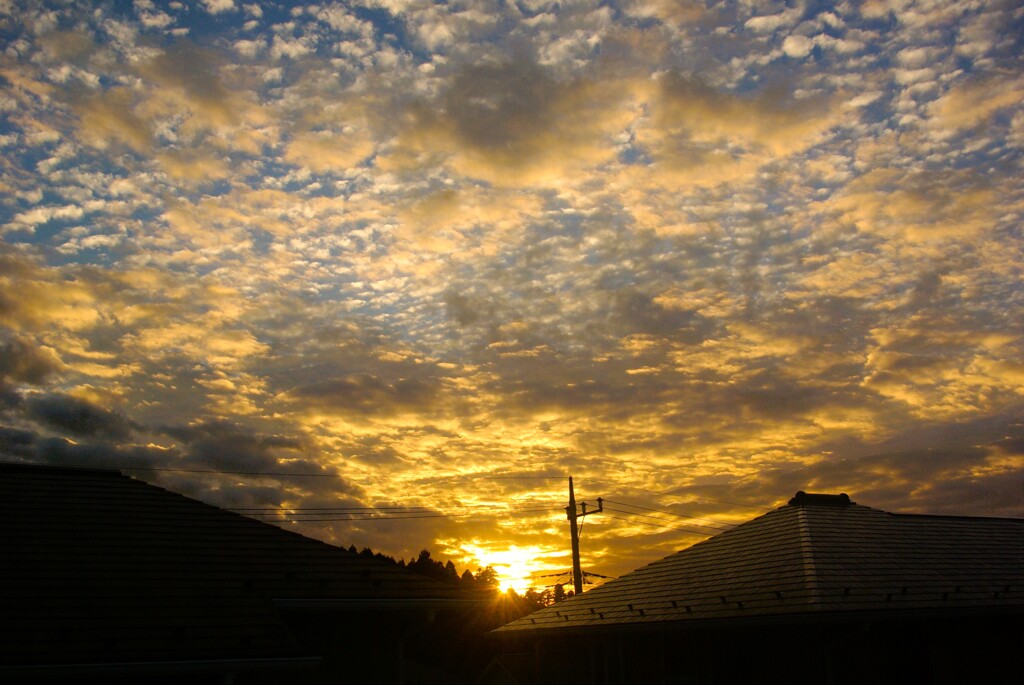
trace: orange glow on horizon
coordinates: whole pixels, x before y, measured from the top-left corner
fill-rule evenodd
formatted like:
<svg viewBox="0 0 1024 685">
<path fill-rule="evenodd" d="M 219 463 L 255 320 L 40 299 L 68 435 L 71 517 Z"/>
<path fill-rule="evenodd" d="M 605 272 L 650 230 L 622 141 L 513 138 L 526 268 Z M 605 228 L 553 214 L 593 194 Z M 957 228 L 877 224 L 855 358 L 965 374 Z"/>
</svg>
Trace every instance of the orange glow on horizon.
<svg viewBox="0 0 1024 685">
<path fill-rule="evenodd" d="M 548 573 L 562 568 L 549 563 L 546 558 L 555 555 L 562 555 L 560 551 L 547 550 L 535 545 L 525 546 L 511 545 L 503 549 L 492 549 L 473 544 L 464 545 L 464 549 L 479 561 L 481 567 L 492 566 L 498 575 L 500 590 L 506 593 L 510 588 L 520 595 L 538 584 L 533 581 L 539 574 Z"/>
</svg>

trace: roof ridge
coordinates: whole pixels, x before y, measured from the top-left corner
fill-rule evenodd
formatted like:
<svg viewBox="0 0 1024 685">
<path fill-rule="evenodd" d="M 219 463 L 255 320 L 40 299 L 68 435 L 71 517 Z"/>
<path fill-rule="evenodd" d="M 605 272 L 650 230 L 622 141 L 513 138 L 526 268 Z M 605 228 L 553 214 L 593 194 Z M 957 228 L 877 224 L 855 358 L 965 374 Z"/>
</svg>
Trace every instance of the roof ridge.
<svg viewBox="0 0 1024 685">
<path fill-rule="evenodd" d="M 812 609 L 818 605 L 820 596 L 818 575 L 814 557 L 813 541 L 809 523 L 807 519 L 808 514 L 806 508 L 800 506 L 797 510 L 797 520 L 801 558 L 804 571 L 804 580 L 809 596 L 809 604 Z"/>
</svg>

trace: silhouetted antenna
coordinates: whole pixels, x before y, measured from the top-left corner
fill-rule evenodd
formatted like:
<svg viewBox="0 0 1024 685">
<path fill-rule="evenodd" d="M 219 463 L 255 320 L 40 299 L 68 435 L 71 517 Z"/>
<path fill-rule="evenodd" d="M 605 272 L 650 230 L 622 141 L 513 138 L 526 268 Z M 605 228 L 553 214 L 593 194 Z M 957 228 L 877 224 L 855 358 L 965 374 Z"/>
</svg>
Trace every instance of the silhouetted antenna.
<svg viewBox="0 0 1024 685">
<path fill-rule="evenodd" d="M 593 584 L 590 578 L 598 578 L 606 580 L 614 579 L 615 577 L 604 575 L 583 570 L 581 573 L 584 585 Z M 532 575 L 531 578 L 553 578 L 557 579 L 566 578 L 571 579 L 572 573 L 571 569 L 559 573 Z M 545 587 L 555 587 L 555 585 L 563 585 L 566 583 L 557 581 L 554 583 L 545 585 Z"/>
</svg>

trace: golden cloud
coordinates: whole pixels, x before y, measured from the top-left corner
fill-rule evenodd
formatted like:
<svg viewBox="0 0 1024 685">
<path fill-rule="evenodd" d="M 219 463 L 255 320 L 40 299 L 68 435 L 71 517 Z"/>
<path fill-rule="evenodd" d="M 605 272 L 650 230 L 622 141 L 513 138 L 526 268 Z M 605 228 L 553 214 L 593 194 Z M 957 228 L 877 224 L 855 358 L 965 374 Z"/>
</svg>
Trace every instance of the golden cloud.
<svg viewBox="0 0 1024 685">
<path fill-rule="evenodd" d="M 91 327 L 102 317 L 101 308 L 105 307 L 104 294 L 99 292 L 85 279 L 64 277 L 60 270 L 37 267 L 28 260 L 3 260 L 16 269 L 0 277 L 0 281 L 6 294 L 0 301 L 0 323 L 15 331 L 37 330 L 49 326 L 70 331 L 81 331 Z"/>
<path fill-rule="evenodd" d="M 917 241 L 969 238 L 995 227 L 997 216 L 1005 211 L 999 208 L 1000 195 L 988 179 L 978 177 L 973 171 L 929 172 L 913 172 L 892 168 L 880 168 L 869 172 L 851 182 L 825 205 L 838 214 L 841 220 L 855 225 L 859 230 L 891 238 L 904 238 Z"/>
<path fill-rule="evenodd" d="M 447 188 L 414 200 L 399 212 L 400 223 L 395 235 L 404 243 L 409 243 L 412 249 L 429 253 L 445 252 L 462 259 L 473 257 L 493 257 L 511 244 L 527 222 L 539 216 L 542 210 L 541 201 L 536 195 L 500 189 L 486 190 L 476 185 L 459 189 Z"/>
<path fill-rule="evenodd" d="M 694 23 L 706 16 L 708 11 L 703 3 L 695 2 L 691 0 L 627 0 L 621 4 L 622 9 L 627 15 L 638 18 L 656 18 L 664 22 L 675 25 L 681 25 Z"/>
<path fill-rule="evenodd" d="M 355 166 L 373 154 L 375 145 L 368 131 L 349 127 L 344 132 L 324 131 L 309 131 L 296 134 L 285 147 L 284 159 L 289 163 L 308 168 L 317 173 L 330 173 L 341 174 Z"/>
<path fill-rule="evenodd" d="M 205 127 L 212 128 L 228 127 L 238 123 L 237 96 L 226 88 L 217 74 L 217 61 L 212 53 L 186 41 L 180 41 L 140 66 L 139 73 L 154 86 L 149 105 L 144 110 L 152 109 L 152 115 L 160 116 L 170 111 L 187 111 Z"/>
<path fill-rule="evenodd" d="M 226 160 L 208 151 L 190 150 L 186 152 L 169 152 L 156 154 L 155 158 L 163 169 L 178 182 L 194 183 L 228 178 L 234 171 Z"/>
<path fill-rule="evenodd" d="M 670 174 L 671 181 L 708 185 L 749 177 L 762 163 L 809 149 L 830 128 L 840 121 L 844 110 L 836 97 L 822 95 L 800 98 L 779 87 L 767 88 L 754 95 L 747 96 L 720 91 L 699 79 L 672 72 L 659 78 L 651 93 L 652 114 L 649 122 L 637 129 L 637 141 L 649 150 L 657 165 L 659 174 Z"/>
<path fill-rule="evenodd" d="M 122 144 L 140 154 L 149 152 L 153 144 L 153 139 L 150 124 L 133 111 L 137 95 L 124 86 L 109 90 L 100 96 L 95 96 L 79 106 L 80 134 L 85 141 L 97 148 L 106 149 L 112 141 Z"/>
<path fill-rule="evenodd" d="M 162 160 L 167 171 L 180 180 L 192 178 L 190 173 L 199 172 L 201 178 L 223 178 L 223 169 L 210 168 L 208 151 L 197 149 L 201 145 L 224 149 L 235 149 L 252 154 L 260 151 L 261 145 L 274 141 L 274 136 L 263 129 L 272 118 L 243 91 L 231 90 L 225 86 L 218 72 L 220 66 L 212 53 L 186 42 L 176 44 L 131 68 L 134 83 L 130 86 L 116 86 L 87 96 L 71 95 L 72 106 L 79 118 L 79 134 L 84 141 L 102 150 L 117 142 L 140 154 L 150 154 L 157 146 L 165 149 Z M 208 164 L 189 164 L 205 157 Z"/>
<path fill-rule="evenodd" d="M 997 75 L 965 81 L 954 86 L 945 94 L 931 105 L 932 124 L 939 128 L 961 129 L 984 123 L 999 111 L 1012 107 L 1019 108 L 1024 101 L 1024 80 L 1018 76 Z"/>
</svg>

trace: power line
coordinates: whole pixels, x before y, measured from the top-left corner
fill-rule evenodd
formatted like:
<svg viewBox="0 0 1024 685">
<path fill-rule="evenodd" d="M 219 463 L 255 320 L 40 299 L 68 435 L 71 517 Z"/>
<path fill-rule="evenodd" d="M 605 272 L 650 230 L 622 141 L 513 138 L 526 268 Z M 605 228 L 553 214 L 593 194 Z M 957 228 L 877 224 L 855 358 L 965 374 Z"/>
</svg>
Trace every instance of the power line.
<svg viewBox="0 0 1024 685">
<path fill-rule="evenodd" d="M 666 525 L 671 525 L 675 523 L 660 517 L 642 513 L 629 511 L 621 509 L 605 507 L 610 511 L 637 517 L 641 517 L 664 523 Z M 723 532 L 719 529 L 707 527 L 703 527 L 718 532 Z M 694 524 L 694 528 L 698 528 L 702 527 L 698 524 Z"/>
<path fill-rule="evenodd" d="M 560 480 L 565 478 L 564 474 L 554 475 L 510 475 L 498 474 L 494 475 L 482 474 L 466 474 L 468 475 L 452 476 L 447 478 L 474 478 L 499 480 L 504 479 L 514 480 L 518 479 L 527 480 L 551 480 L 556 479 Z"/>
<path fill-rule="evenodd" d="M 285 521 L 308 523 L 350 521 L 367 521 L 398 520 L 424 518 L 445 518 L 464 517 L 477 513 L 481 510 L 491 510 L 496 514 L 524 514 L 549 512 L 559 510 L 551 507 L 537 508 L 507 508 L 490 505 L 461 505 L 449 513 L 436 513 L 438 509 L 418 506 L 342 507 L 256 507 L 222 508 L 257 520 L 278 522 Z M 131 466 L 113 466 L 108 468 L 127 471 L 190 473 L 268 477 L 345 478 L 343 474 L 334 473 L 278 472 Z M 449 478 L 549 479 L 562 477 L 550 475 L 514 475 L 460 474 Z M 376 515 L 383 511 L 388 515 Z"/>
<path fill-rule="evenodd" d="M 560 511 L 558 507 L 507 508 L 494 505 L 462 505 L 449 508 L 441 507 L 407 506 L 351 507 L 291 507 L 287 506 L 271 507 L 254 507 L 224 508 L 230 511 L 239 512 L 254 512 L 258 514 L 262 512 L 272 513 L 276 512 L 289 513 L 314 513 L 318 512 L 331 513 L 349 513 L 391 511 L 402 513 L 424 513 L 435 512 L 441 509 L 461 511 L 488 510 L 494 510 L 506 512 L 529 512 Z"/>
<path fill-rule="evenodd" d="M 279 507 L 257 507 L 227 508 L 227 510 L 237 512 L 307 512 L 322 511 L 330 513 L 338 513 L 368 511 L 380 511 L 389 510 L 410 511 L 415 510 L 434 511 L 426 507 L 387 506 L 375 507 L 293 507 L 281 506 Z"/>
<path fill-rule="evenodd" d="M 774 507 L 768 507 L 761 505 L 756 505 L 724 501 L 697 497 L 698 498 L 692 498 L 697 501 L 710 502 L 710 503 L 721 504 L 729 506 L 733 506 L 750 508 L 765 511 L 772 511 Z"/>
<path fill-rule="evenodd" d="M 679 517 L 699 521 L 706 521 L 712 524 L 730 527 L 734 527 L 736 525 L 701 517 L 696 517 L 669 511 L 632 504 L 604 499 L 606 503 L 616 504 L 623 506 Z"/>
<path fill-rule="evenodd" d="M 335 478 L 344 478 L 345 474 L 335 473 L 281 472 L 206 469 L 175 468 L 167 467 L 153 467 L 122 465 L 104 467 L 119 470 L 218 474 L 229 475 L 270 476 Z M 528 480 L 532 479 L 541 480 L 561 479 L 566 476 L 559 474 L 500 474 L 471 473 L 467 474 L 455 474 L 444 476 L 438 476 L 433 480 L 464 479 L 491 479 Z"/>
<path fill-rule="evenodd" d="M 277 477 L 299 477 L 322 478 L 345 478 L 342 474 L 309 473 L 297 472 L 270 472 L 248 471 L 237 471 L 206 469 L 191 469 L 159 467 L 117 466 L 112 466 L 111 469 L 133 471 L 162 472 L 199 473 L 211 474 Z"/>
<path fill-rule="evenodd" d="M 493 480 L 561 480 L 567 477 L 563 474 L 504 474 L 500 473 L 496 474 L 482 473 L 467 473 L 465 474 L 455 474 L 435 476 L 430 476 L 419 478 L 414 482 L 425 483 L 441 480 L 476 479 Z"/>
<path fill-rule="evenodd" d="M 756 505 L 718 500 L 701 497 L 692 497 L 693 500 L 733 506 L 751 508 L 766 511 L 770 511 L 774 508 L 760 505 Z M 675 496 L 679 496 L 671 490 L 659 492 L 647 490 L 643 490 L 646 492 L 650 492 L 653 494 Z"/>
<path fill-rule="evenodd" d="M 603 483 L 612 487 L 623 488 L 660 496 L 682 496 L 679 493 L 688 489 L 687 487 L 678 487 L 660 491 L 655 491 L 650 489 L 608 481 L 597 481 L 597 483 Z M 687 495 L 691 500 L 731 506 L 742 507 L 757 509 L 764 511 L 772 511 L 773 507 L 726 501 L 695 496 Z"/>
<path fill-rule="evenodd" d="M 670 530 L 694 535 L 698 535 L 707 537 L 711 536 L 706 531 L 702 531 L 677 527 L 664 524 L 641 520 L 635 521 L 622 517 L 608 515 L 607 518 L 624 521 L 632 523 L 644 524 L 658 527 L 664 530 Z M 635 516 L 645 516 L 645 515 L 613 509 L 606 508 L 606 511 L 615 511 L 619 513 L 623 513 Z"/>
<path fill-rule="evenodd" d="M 259 519 L 263 523 L 277 522 L 314 523 L 321 523 L 351 521 L 387 521 L 436 518 L 449 518 L 451 515 L 441 514 L 433 514 L 429 515 L 395 516 L 381 516 L 349 517 L 345 518 L 335 517 L 311 519 Z"/>
<path fill-rule="evenodd" d="M 559 511 L 553 508 L 546 508 L 501 510 L 496 508 L 492 512 L 468 511 L 442 513 L 437 511 L 424 508 L 411 508 L 406 510 L 397 508 L 388 509 L 383 515 L 369 508 L 355 508 L 351 511 L 322 509 L 315 511 L 301 512 L 264 510 L 257 513 L 242 513 L 246 510 L 230 510 L 255 519 L 267 522 L 277 522 L 286 521 L 308 523 L 352 521 L 374 521 L 437 518 L 463 518 L 487 516 L 513 515 Z"/>
<path fill-rule="evenodd" d="M 447 516 L 465 516 L 491 513 L 496 515 L 507 514 L 528 514 L 561 511 L 552 507 L 518 508 L 486 507 L 469 507 L 448 509 L 441 507 L 395 507 L 307 508 L 279 507 L 281 508 L 226 508 L 226 510 L 252 517 L 299 516 L 364 515 L 443 514 Z"/>
</svg>

